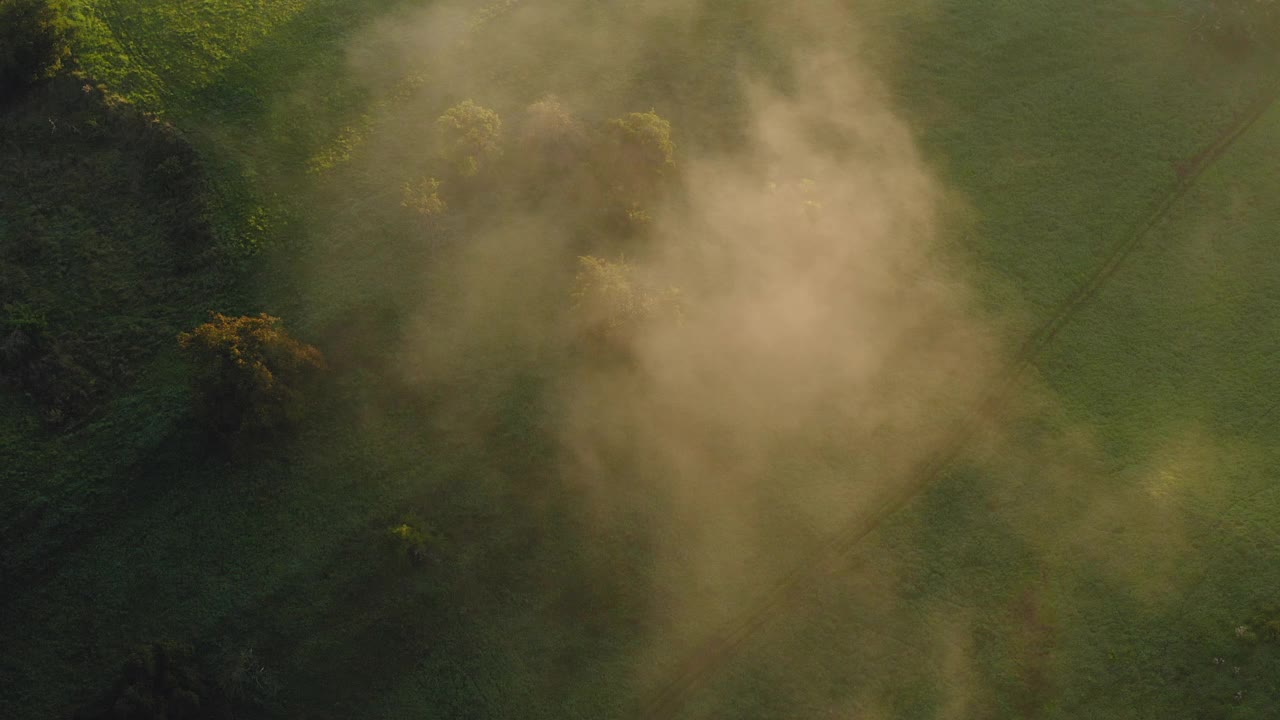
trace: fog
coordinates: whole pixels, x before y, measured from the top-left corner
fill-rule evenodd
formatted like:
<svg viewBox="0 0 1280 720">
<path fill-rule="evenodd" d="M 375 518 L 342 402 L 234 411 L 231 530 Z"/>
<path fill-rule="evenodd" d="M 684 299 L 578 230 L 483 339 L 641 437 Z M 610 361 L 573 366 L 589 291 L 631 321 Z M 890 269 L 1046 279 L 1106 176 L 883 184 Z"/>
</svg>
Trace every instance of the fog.
<svg viewBox="0 0 1280 720">
<path fill-rule="evenodd" d="M 474 408 L 510 379 L 537 367 L 554 447 L 553 473 L 587 535 L 631 537 L 635 566 L 612 567 L 643 608 L 640 646 L 629 663 L 637 696 L 662 698 L 724 629 L 741 626 L 743 618 L 804 613 L 792 600 L 768 603 L 779 583 L 856 528 L 871 532 L 902 503 L 937 480 L 951 481 L 938 462 L 950 461 L 987 479 L 978 489 L 1007 540 L 1043 567 L 1055 567 L 1067 550 L 1088 557 L 1138 597 L 1154 600 L 1176 582 L 1180 554 L 1144 545 L 1147 562 L 1119 558 L 1094 529 L 1123 516 L 1140 545 L 1178 537 L 1179 510 L 1158 502 L 1160 479 L 1175 471 L 1152 467 L 1155 501 L 1131 487 L 1106 494 L 1079 494 L 1080 479 L 1099 472 L 1099 440 L 1090 428 L 1076 426 L 1040 376 L 1015 354 L 1027 309 L 1005 305 L 997 316 L 978 294 L 982 275 L 953 240 L 973 213 L 959 189 L 948 187 L 918 147 L 918 132 L 894 104 L 885 74 L 900 60 L 891 38 L 864 31 L 884 5 L 818 3 L 750 9 L 760 30 L 752 47 L 771 61 L 711 48 L 703 54 L 719 75 L 723 138 L 710 138 L 706 102 L 692 103 L 692 88 L 706 88 L 696 44 L 715 20 L 709 4 L 670 1 L 607 4 L 507 2 L 479 10 L 455 4 L 393 14 L 373 24 L 350 48 L 350 71 L 368 85 L 376 112 L 343 140 L 359 145 L 345 177 L 391 197 L 408 178 L 440 175 L 432 123 L 450 105 L 469 98 L 503 116 L 504 173 L 520 165 L 529 107 L 550 97 L 588 135 L 614 116 L 651 110 L 671 120 L 676 162 L 668 190 L 643 201 L 649 221 L 633 235 L 602 229 L 582 211 L 594 198 L 571 169 L 555 175 L 490 177 L 467 191 L 478 193 L 415 231 L 429 250 L 408 242 L 393 275 L 409 287 L 395 296 L 406 321 L 391 372 L 408 388 L 467 387 L 439 404 L 436 425 L 488 439 Z M 647 317 L 627 330 L 624 359 L 583 349 L 570 296 L 581 254 L 628 262 L 635 284 L 679 296 L 679 317 Z M 978 708 L 972 609 L 911 605 L 930 634 L 918 651 L 945 679 L 941 717 L 969 717 Z M 853 574 L 842 585 L 872 624 L 903 604 L 891 550 L 874 536 L 864 544 L 875 560 L 874 581 Z M 871 681 L 831 716 L 891 717 L 880 688 Z M 1034 582 L 1025 599 L 1033 636 L 1044 604 Z M 1213 445 L 1204 437 L 1164 461 L 1202 463 L 1188 448 Z M 503 199 L 517 183 L 536 186 L 532 201 Z M 892 641 L 867 639 L 862 654 L 891 653 Z M 332 268 L 319 269 L 315 282 L 331 292 Z M 804 686 L 804 662 L 794 672 L 774 671 Z M 1029 419 L 1048 425 L 1030 436 L 1019 424 Z M 903 12 L 928 13 L 930 3 L 916 3 Z"/>
</svg>

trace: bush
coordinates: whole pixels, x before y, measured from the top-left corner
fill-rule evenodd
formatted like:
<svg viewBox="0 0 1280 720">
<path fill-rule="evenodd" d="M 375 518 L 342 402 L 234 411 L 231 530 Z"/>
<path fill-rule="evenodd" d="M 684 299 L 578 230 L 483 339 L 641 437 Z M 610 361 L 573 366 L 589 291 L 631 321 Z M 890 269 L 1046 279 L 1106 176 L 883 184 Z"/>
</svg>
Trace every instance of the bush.
<svg viewBox="0 0 1280 720">
<path fill-rule="evenodd" d="M 0 0 L 0 102 L 4 102 L 32 84 L 53 75 L 70 55 L 69 28 L 62 6 L 46 0 Z"/>
<path fill-rule="evenodd" d="M 179 334 L 179 345 L 194 368 L 193 379 L 197 415 L 214 438 L 227 445 L 238 445 L 267 437 L 290 426 L 300 419 L 304 390 L 307 384 L 324 365 L 323 357 L 317 349 L 293 338 L 284 331 L 278 318 L 267 315 L 230 317 L 214 313 L 210 322 L 201 325 L 192 332 Z"/>
<path fill-rule="evenodd" d="M 439 216 L 445 213 L 448 208 L 446 201 L 440 197 L 441 182 L 432 177 L 406 183 L 402 188 L 402 206 L 413 211 L 424 218 L 430 218 Z"/>
<path fill-rule="evenodd" d="M 388 529 L 388 538 L 396 553 L 416 564 L 423 562 L 428 558 L 432 547 L 435 543 L 435 535 L 429 525 L 415 516 L 408 516 L 398 525 Z"/>
</svg>

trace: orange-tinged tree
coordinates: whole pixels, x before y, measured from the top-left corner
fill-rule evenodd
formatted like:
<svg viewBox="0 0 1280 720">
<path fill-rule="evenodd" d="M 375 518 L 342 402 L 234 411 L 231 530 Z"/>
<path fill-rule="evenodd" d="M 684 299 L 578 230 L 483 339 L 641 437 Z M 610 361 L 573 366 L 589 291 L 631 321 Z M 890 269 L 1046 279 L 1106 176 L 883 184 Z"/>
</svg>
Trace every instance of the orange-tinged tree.
<svg viewBox="0 0 1280 720">
<path fill-rule="evenodd" d="M 210 321 L 178 337 L 180 347 L 192 365 L 196 412 L 214 438 L 229 446 L 240 446 L 273 434 L 294 424 L 302 415 L 305 386 L 324 365 L 323 355 L 316 348 L 297 340 L 284 331 L 280 319 L 266 314 L 235 317 L 212 313 Z"/>
</svg>

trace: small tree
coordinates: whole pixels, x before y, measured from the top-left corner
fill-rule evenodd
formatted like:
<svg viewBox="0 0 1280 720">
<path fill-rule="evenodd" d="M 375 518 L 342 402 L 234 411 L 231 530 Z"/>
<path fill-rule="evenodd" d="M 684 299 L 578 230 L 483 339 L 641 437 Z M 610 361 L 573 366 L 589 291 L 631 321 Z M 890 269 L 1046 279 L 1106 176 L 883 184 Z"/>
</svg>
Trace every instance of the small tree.
<svg viewBox="0 0 1280 720">
<path fill-rule="evenodd" d="M 443 155 L 463 177 L 473 177 L 484 167 L 501 155 L 502 121 L 496 112 L 481 106 L 468 99 L 452 107 L 437 119 L 436 124 L 441 137 Z"/>
<path fill-rule="evenodd" d="M 651 110 L 645 113 L 633 113 L 608 121 L 605 126 L 603 159 L 608 165 L 614 184 L 632 200 L 642 199 L 652 193 L 675 168 L 675 144 L 671 141 L 671 124 Z"/>
<path fill-rule="evenodd" d="M 403 187 L 402 206 L 412 210 L 423 217 L 428 218 L 436 217 L 445 213 L 448 208 L 447 203 L 440 195 L 441 181 L 431 177 L 407 183 Z"/>
<path fill-rule="evenodd" d="M 5 101 L 26 87 L 55 73 L 70 55 L 69 28 L 62 6 L 48 0 L 0 0 L 0 102 Z"/>
<path fill-rule="evenodd" d="M 238 445 L 286 428 L 300 417 L 304 386 L 324 364 L 322 355 L 316 348 L 298 341 L 284 331 L 278 318 L 267 315 L 231 317 L 213 313 L 210 322 L 201 325 L 191 332 L 179 334 L 179 345 L 193 366 L 193 381 L 197 414 L 214 438 L 228 445 Z"/>
<path fill-rule="evenodd" d="M 683 309 L 679 290 L 672 288 L 660 290 L 641 282 L 634 268 L 625 260 L 611 261 L 593 256 L 581 256 L 579 260 L 579 268 L 571 296 L 581 329 L 588 337 L 613 343 L 626 341 L 630 333 L 641 324 L 661 318 L 678 321 L 682 315 Z"/>
<path fill-rule="evenodd" d="M 567 170 L 580 160 L 586 148 L 587 135 L 583 127 L 555 96 L 547 96 L 528 107 L 519 134 L 519 142 L 524 153 L 536 164 L 551 170 Z"/>
</svg>

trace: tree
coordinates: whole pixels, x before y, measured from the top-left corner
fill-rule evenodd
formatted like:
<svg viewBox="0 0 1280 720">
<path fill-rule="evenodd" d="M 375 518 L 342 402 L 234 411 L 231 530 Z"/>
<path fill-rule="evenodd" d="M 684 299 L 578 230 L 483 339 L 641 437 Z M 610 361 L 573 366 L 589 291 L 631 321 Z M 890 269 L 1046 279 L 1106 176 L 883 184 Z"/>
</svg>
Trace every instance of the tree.
<svg viewBox="0 0 1280 720">
<path fill-rule="evenodd" d="M 30 85 L 53 75 L 70 55 L 69 30 L 62 7 L 49 0 L 0 0 L 0 103 L 6 101 Z"/>
<path fill-rule="evenodd" d="M 580 161 L 585 152 L 587 136 L 584 127 L 564 106 L 555 96 L 548 96 L 528 106 L 519 134 L 519 142 L 525 155 L 539 166 L 551 171 L 566 171 Z"/>
<path fill-rule="evenodd" d="M 190 332 L 179 334 L 179 345 L 193 367 L 193 382 L 197 414 L 213 437 L 228 446 L 235 446 L 259 439 L 290 426 L 300 417 L 305 386 L 324 365 L 323 357 L 317 349 L 293 338 L 284 331 L 278 318 L 267 315 L 231 317 L 213 313 L 210 321 Z"/>
<path fill-rule="evenodd" d="M 674 288 L 660 290 L 641 281 L 633 266 L 625 260 L 611 261 L 593 256 L 581 256 L 579 260 L 579 268 L 571 296 L 581 329 L 587 337 L 612 343 L 625 342 L 635 328 L 647 322 L 663 318 L 677 322 L 682 315 L 683 309 L 679 291 Z"/>
<path fill-rule="evenodd" d="M 403 193 L 402 206 L 412 210 L 424 217 L 429 218 L 444 214 L 448 208 L 446 201 L 439 194 L 441 182 L 433 177 L 407 183 L 402 188 Z"/>
<path fill-rule="evenodd" d="M 473 177 L 483 168 L 501 155 L 502 121 L 496 112 L 478 105 L 469 99 L 452 107 L 437 119 L 436 124 L 441 137 L 443 155 L 454 167 L 462 177 Z"/>
<path fill-rule="evenodd" d="M 615 187 L 625 195 L 628 201 L 642 200 L 650 196 L 673 171 L 675 146 L 671 139 L 671 124 L 651 110 L 645 113 L 634 113 L 607 121 L 604 130 L 604 150 L 602 154 Z"/>
</svg>

